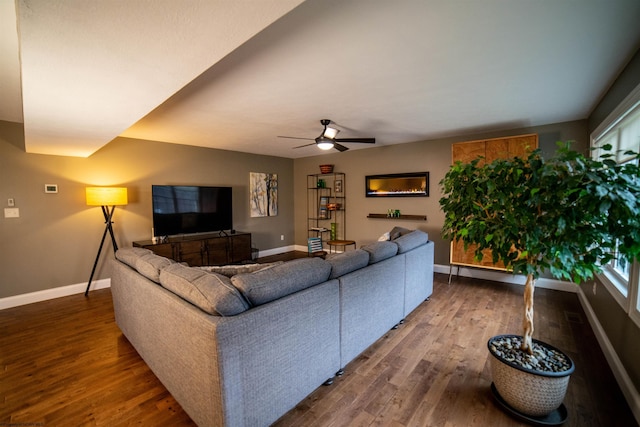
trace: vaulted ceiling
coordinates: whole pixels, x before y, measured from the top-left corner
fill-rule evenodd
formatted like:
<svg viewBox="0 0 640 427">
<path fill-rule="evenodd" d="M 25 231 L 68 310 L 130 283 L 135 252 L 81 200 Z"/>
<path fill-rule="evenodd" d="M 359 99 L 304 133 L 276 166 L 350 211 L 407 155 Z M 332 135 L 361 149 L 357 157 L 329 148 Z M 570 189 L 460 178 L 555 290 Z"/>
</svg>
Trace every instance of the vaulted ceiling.
<svg viewBox="0 0 640 427">
<path fill-rule="evenodd" d="M 503 130 L 586 118 L 640 45 L 640 2 L 636 0 L 480 0 L 183 0 L 95 0 L 0 0 L 0 120 L 24 123 L 26 152 L 86 157 L 119 136 L 294 158 L 321 154 L 317 147 L 293 148 L 309 142 L 279 136 L 314 138 L 321 133 L 320 118 L 332 119 L 340 137 L 376 137 L 378 147 L 488 130 Z M 368 144 L 345 144 L 351 149 L 370 148 Z"/>
</svg>

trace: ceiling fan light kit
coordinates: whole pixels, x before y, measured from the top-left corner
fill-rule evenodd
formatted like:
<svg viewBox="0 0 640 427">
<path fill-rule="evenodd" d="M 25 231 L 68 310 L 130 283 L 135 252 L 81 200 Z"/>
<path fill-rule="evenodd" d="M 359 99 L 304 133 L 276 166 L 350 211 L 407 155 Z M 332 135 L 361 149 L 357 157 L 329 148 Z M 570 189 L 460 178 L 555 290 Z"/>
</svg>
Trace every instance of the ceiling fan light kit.
<svg viewBox="0 0 640 427">
<path fill-rule="evenodd" d="M 334 148 L 341 152 L 348 150 L 349 148 L 338 143 L 340 142 L 345 143 L 364 143 L 375 144 L 375 138 L 336 138 L 336 137 L 340 130 L 334 128 L 328 127 L 332 120 L 328 119 L 319 120 L 324 127 L 324 128 L 321 134 L 317 138 L 313 139 L 316 142 L 295 147 L 293 149 L 310 146 L 315 144 L 317 147 L 323 150 L 327 150 Z M 310 139 L 312 138 L 307 138 L 284 136 L 277 136 L 281 138 L 298 139 Z"/>
<path fill-rule="evenodd" d="M 316 139 L 316 144 L 320 149 L 324 150 L 328 150 L 334 147 L 334 143 L 332 139 L 327 138 L 323 136 Z"/>
<path fill-rule="evenodd" d="M 325 131 L 323 132 L 323 136 L 327 138 L 331 138 L 332 139 L 336 137 L 339 131 L 339 130 L 330 127 L 326 127 Z"/>
</svg>

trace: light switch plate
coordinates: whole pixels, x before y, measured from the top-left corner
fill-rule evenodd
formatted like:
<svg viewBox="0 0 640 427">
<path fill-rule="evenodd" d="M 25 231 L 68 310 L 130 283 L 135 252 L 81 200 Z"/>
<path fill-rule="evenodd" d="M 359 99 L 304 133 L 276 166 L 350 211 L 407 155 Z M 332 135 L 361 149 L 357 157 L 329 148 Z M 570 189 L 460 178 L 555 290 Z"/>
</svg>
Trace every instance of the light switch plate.
<svg viewBox="0 0 640 427">
<path fill-rule="evenodd" d="M 4 208 L 4 217 L 7 218 L 17 218 L 20 216 L 19 213 L 19 208 Z"/>
</svg>

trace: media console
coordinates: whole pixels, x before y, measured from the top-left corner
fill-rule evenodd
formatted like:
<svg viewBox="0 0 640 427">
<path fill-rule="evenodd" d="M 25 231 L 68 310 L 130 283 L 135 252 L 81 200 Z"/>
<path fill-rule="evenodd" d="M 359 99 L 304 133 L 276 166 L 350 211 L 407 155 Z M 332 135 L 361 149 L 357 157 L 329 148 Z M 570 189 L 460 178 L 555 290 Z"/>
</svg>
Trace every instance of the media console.
<svg viewBox="0 0 640 427">
<path fill-rule="evenodd" d="M 212 233 L 175 237 L 171 237 L 166 241 L 155 243 L 151 240 L 133 242 L 133 246 L 149 249 L 158 255 L 173 259 L 178 262 L 186 262 L 189 266 L 224 265 L 238 263 L 252 259 L 251 233 L 237 233 L 222 235 L 218 233 Z"/>
</svg>

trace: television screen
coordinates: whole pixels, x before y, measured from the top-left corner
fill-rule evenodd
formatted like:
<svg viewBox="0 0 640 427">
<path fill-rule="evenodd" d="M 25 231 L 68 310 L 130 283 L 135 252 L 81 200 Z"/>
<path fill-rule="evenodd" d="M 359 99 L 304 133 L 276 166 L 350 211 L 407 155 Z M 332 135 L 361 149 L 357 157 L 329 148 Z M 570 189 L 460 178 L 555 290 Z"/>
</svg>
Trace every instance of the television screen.
<svg viewBox="0 0 640 427">
<path fill-rule="evenodd" d="M 224 187 L 182 186 L 152 185 L 152 200 L 154 236 L 165 236 L 219 231 L 232 229 L 232 187 Z"/>
</svg>

